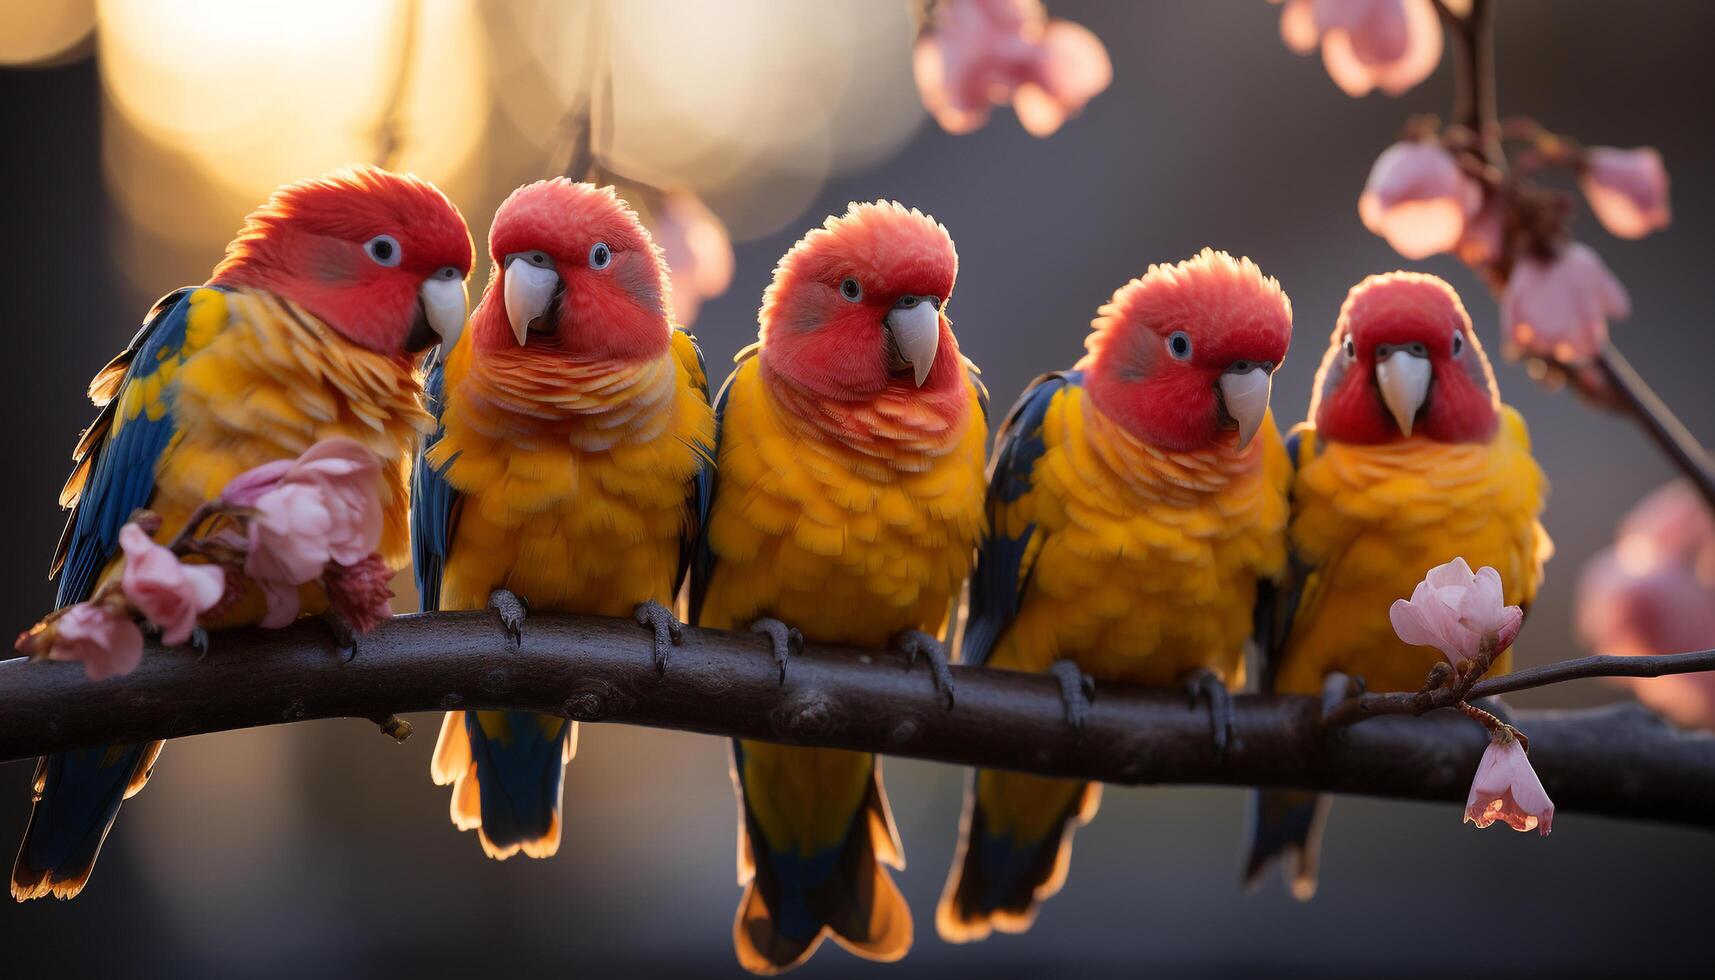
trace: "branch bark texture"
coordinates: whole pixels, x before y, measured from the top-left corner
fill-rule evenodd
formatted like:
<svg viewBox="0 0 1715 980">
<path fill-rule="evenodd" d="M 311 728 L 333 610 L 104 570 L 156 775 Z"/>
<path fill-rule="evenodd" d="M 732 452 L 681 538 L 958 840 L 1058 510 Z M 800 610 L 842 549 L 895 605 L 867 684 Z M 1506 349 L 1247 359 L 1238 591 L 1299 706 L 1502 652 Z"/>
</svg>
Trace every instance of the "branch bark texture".
<svg viewBox="0 0 1715 980">
<path fill-rule="evenodd" d="M 793 658 L 784 685 L 763 637 L 689 628 L 663 674 L 654 669 L 649 632 L 626 620 L 544 615 L 529 618 L 519 646 L 488 612 L 401 616 L 365 638 L 348 661 L 322 624 L 306 621 L 284 630 L 217 633 L 208 654 L 151 648 L 136 673 L 112 681 L 88 682 L 77 663 L 0 662 L 0 759 L 18 759 L 61 750 L 331 717 L 381 718 L 397 713 L 451 709 L 525 709 L 589 721 L 624 723 L 770 741 L 871 751 L 943 762 L 1127 784 L 1215 784 L 1276 787 L 1462 803 L 1488 737 L 1454 712 L 1374 718 L 1337 732 L 1322 734 L 1318 699 L 1253 695 L 1234 697 L 1234 739 L 1223 759 L 1215 754 L 1206 713 L 1189 708 L 1182 693 L 1099 687 L 1082 732 L 1068 727 L 1053 677 L 955 667 L 956 705 L 945 710 L 925 664 L 912 669 L 900 654 L 812 646 Z M 1715 736 L 1679 731 L 1634 704 L 1592 711 L 1517 713 L 1532 736 L 1532 762 L 1561 810 L 1715 826 Z"/>
</svg>

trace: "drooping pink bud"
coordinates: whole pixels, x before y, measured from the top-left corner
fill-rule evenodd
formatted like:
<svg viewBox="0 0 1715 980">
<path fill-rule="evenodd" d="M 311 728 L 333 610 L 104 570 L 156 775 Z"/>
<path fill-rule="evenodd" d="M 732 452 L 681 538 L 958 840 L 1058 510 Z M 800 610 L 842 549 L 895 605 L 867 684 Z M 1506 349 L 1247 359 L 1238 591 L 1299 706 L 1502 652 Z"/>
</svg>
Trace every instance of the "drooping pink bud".
<svg viewBox="0 0 1715 980">
<path fill-rule="evenodd" d="M 1441 59 L 1444 33 L 1431 0 L 1286 0 L 1281 19 L 1282 40 L 1296 53 L 1308 54 L 1320 45 L 1326 70 L 1335 83 L 1350 96 L 1361 97 L 1378 88 L 1389 95 L 1400 95 L 1431 75 Z"/>
<path fill-rule="evenodd" d="M 1523 746 L 1508 729 L 1503 728 L 1494 734 L 1482 757 L 1468 796 L 1464 820 L 1484 829 L 1497 821 L 1502 821 L 1517 831 L 1526 832 L 1536 829 L 1545 837 L 1551 832 L 1554 807 L 1529 761 Z"/>
<path fill-rule="evenodd" d="M 1086 27 L 1048 17 L 1040 0 L 936 0 L 914 50 L 914 73 L 924 105 L 943 128 L 952 133 L 969 133 L 986 123 L 992 106 L 1011 102 L 1025 130 L 1038 137 L 1050 135 L 1112 81 L 1112 67 L 1105 47 Z"/>
<path fill-rule="evenodd" d="M 1548 260 L 1525 256 L 1516 263 L 1503 294 L 1501 304 L 1502 329 L 1508 355 L 1516 358 L 1520 353 L 1568 364 L 1588 362 L 1607 344 L 1609 320 L 1629 317 L 1630 301 L 1625 288 L 1589 246 L 1573 241 L 1555 258 Z"/>
<path fill-rule="evenodd" d="M 204 564 L 186 564 L 168 548 L 158 545 L 135 523 L 127 523 L 120 531 L 119 542 L 125 556 L 121 585 L 124 596 L 142 615 L 161 631 L 161 643 L 170 646 L 182 644 L 189 640 L 199 615 L 219 602 L 225 591 L 225 575 L 221 567 Z"/>
<path fill-rule="evenodd" d="M 1390 609 L 1390 620 L 1398 637 L 1407 644 L 1438 648 L 1455 667 L 1480 655 L 1485 641 L 1492 644 L 1494 657 L 1506 651 L 1516 639 L 1524 617 L 1520 606 L 1506 606 L 1499 572 L 1487 565 L 1474 574 L 1462 557 L 1431 569 L 1408 600 L 1396 600 Z"/>
<path fill-rule="evenodd" d="M 1579 181 L 1594 214 L 1610 233 L 1622 238 L 1637 239 L 1669 226 L 1671 219 L 1669 196 L 1669 177 L 1659 152 L 1651 147 L 1625 149 L 1595 147 L 1587 150 L 1585 156 L 1586 168 Z"/>
<path fill-rule="evenodd" d="M 1376 159 L 1359 200 L 1359 215 L 1368 230 L 1386 239 L 1395 250 L 1408 259 L 1418 260 L 1457 248 L 1466 231 L 1467 223 L 1478 214 L 1482 204 L 1482 186 L 1460 170 L 1452 153 L 1433 142 L 1400 142 L 1389 147 Z"/>
</svg>

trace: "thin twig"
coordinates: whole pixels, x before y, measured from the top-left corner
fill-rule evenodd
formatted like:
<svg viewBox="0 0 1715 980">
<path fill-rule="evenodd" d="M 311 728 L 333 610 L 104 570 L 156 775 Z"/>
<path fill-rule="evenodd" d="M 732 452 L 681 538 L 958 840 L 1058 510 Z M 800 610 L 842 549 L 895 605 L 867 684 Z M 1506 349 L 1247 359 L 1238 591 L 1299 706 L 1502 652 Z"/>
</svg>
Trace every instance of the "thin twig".
<svg viewBox="0 0 1715 980">
<path fill-rule="evenodd" d="M 380 167 L 391 169 L 397 165 L 403 145 L 403 120 L 404 104 L 409 92 L 418 32 L 419 0 L 401 0 L 398 54 L 392 85 L 385 100 L 377 129 L 377 162 Z"/>
<path fill-rule="evenodd" d="M 1715 650 L 1692 653 L 1649 656 L 1592 656 L 1548 664 L 1478 681 L 1484 670 L 1466 670 L 1450 682 L 1437 684 L 1433 672 L 1431 683 L 1418 692 L 1367 693 L 1343 700 L 1330 709 L 1321 722 L 1325 732 L 1349 726 L 1366 719 L 1387 715 L 1421 715 L 1438 709 L 1455 707 L 1469 698 L 1483 698 L 1577 679 L 1614 676 L 1651 677 L 1715 670 Z"/>
<path fill-rule="evenodd" d="M 1599 353 L 1597 364 L 1608 384 L 1633 416 L 1674 464 L 1694 485 L 1711 508 L 1715 510 L 1715 469 L 1706 450 L 1684 424 L 1649 386 L 1611 342 Z"/>
</svg>

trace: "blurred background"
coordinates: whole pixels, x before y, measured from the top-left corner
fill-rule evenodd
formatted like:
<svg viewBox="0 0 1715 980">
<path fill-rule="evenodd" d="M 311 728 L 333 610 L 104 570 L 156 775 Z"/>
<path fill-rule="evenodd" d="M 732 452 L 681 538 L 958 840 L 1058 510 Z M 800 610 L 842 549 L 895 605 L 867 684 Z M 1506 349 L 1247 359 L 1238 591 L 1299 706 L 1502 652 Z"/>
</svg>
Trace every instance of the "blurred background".
<svg viewBox="0 0 1715 980">
<path fill-rule="evenodd" d="M 1357 221 L 1355 201 L 1372 162 L 1411 113 L 1447 111 L 1450 65 L 1401 98 L 1348 99 L 1317 63 L 1282 47 L 1277 8 L 1258 1 L 1049 4 L 1103 39 L 1113 59 L 1113 85 L 1049 140 L 1026 135 L 1006 107 L 974 135 L 950 136 L 926 117 L 911 77 L 912 14 L 904 0 L 645 0 L 614 5 L 480 0 L 297 0 L 290 4 L 138 0 L 0 1 L 0 202 L 9 374 L 0 396 L 13 474 L 0 491 L 8 518 L 0 622 L 21 630 L 52 604 L 44 572 L 61 524 L 54 502 L 75 436 L 92 414 L 82 390 L 160 292 L 204 279 L 239 222 L 276 184 L 356 161 L 384 162 L 436 180 L 464 211 L 480 244 L 495 205 L 516 185 L 562 168 L 578 150 L 597 30 L 611 32 L 611 74 L 594 143 L 658 220 L 672 198 L 704 202 L 731 236 L 731 269 L 718 225 L 696 224 L 701 311 L 675 286 L 716 372 L 754 334 L 756 305 L 777 258 L 804 230 L 853 201 L 895 197 L 943 220 L 959 245 L 962 273 L 948 312 L 1001 405 L 1036 374 L 1076 360 L 1093 310 L 1130 277 L 1210 245 L 1251 256 L 1291 294 L 1299 333 L 1274 395 L 1283 423 L 1301 417 L 1316 362 L 1349 286 L 1403 262 Z M 541 966 L 593 975 L 740 975 L 732 957 L 734 807 L 721 740 L 643 729 L 588 725 L 567 785 L 566 842 L 555 860 L 492 862 L 447 820 L 447 792 L 426 777 L 437 718 L 401 747 L 358 721 L 302 724 L 173 742 L 144 793 L 126 805 L 89 888 L 76 902 L 0 907 L 6 975 L 170 965 L 177 976 L 432 975 Z M 1455 808 L 1343 799 L 1332 812 L 1320 895 L 1298 905 L 1275 883 L 1248 897 L 1237 886 L 1245 793 L 1239 790 L 1109 790 L 1099 820 L 1079 834 L 1070 883 L 1028 934 L 956 949 L 933 936 L 932 913 L 953 849 L 964 774 L 950 767 L 890 760 L 889 788 L 911 864 L 898 878 L 918 917 L 918 944 L 904 963 L 882 968 L 826 947 L 800 975 L 986 976 L 1435 974 L 1451 970 L 1567 976 L 1705 969 L 1715 835 L 1563 814 L 1549 839 L 1462 827 Z M 1577 226 L 1630 289 L 1636 311 L 1614 339 L 1705 442 L 1715 439 L 1710 255 L 1715 248 L 1715 144 L 1704 94 L 1715 90 L 1715 4 L 1508 0 L 1499 4 L 1501 106 L 1593 143 L 1658 146 L 1678 180 L 1674 228 L 1638 243 L 1615 243 L 1586 216 Z M 1632 424 L 1539 388 L 1515 365 L 1498 366 L 1503 395 L 1526 414 L 1554 489 L 1546 521 L 1559 549 L 1518 649 L 1522 665 L 1582 654 L 1572 631 L 1574 577 L 1632 503 L 1673 475 Z M 29 816 L 29 763 L 0 765 L 0 844 L 8 857 Z M 1461 290 L 1486 344 L 1497 350 L 1495 305 L 1465 267 L 1446 255 L 1421 264 Z M 1589 705 L 1625 695 L 1590 681 L 1517 696 L 1523 706 Z"/>
</svg>

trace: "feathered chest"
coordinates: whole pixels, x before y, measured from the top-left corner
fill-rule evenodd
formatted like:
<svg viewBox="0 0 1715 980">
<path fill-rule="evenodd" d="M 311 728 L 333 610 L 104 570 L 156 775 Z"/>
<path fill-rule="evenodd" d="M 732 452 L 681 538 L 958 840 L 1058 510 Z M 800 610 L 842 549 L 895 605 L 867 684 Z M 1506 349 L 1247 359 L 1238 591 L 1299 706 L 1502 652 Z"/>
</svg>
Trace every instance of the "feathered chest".
<svg viewBox="0 0 1715 980">
<path fill-rule="evenodd" d="M 381 551 L 390 564 L 402 564 L 407 549 L 408 469 L 418 439 L 433 426 L 422 406 L 419 383 L 407 361 L 374 353 L 350 343 L 298 307 L 268 293 L 204 289 L 195 293 L 187 346 L 197 347 L 164 381 L 163 396 L 171 401 L 177 431 L 158 471 L 155 506 L 171 524 L 205 500 L 214 498 L 235 475 L 265 462 L 296 456 L 320 440 L 342 436 L 365 444 L 382 462 L 382 500 L 387 517 Z M 196 336 L 215 323 L 223 324 L 204 338 Z"/>
<path fill-rule="evenodd" d="M 519 528 L 550 512 L 596 525 L 619 523 L 627 514 L 647 521 L 657 514 L 673 515 L 672 532 L 677 534 L 687 484 L 702 462 L 700 447 L 712 443 L 712 417 L 699 391 L 685 379 L 673 354 L 636 363 L 586 363 L 507 352 L 473 355 L 466 344 L 448 362 L 442 439 L 427 454 L 429 464 L 443 469 L 448 482 L 494 524 Z"/>
<path fill-rule="evenodd" d="M 1219 446 L 1196 452 L 1167 452 L 1138 441 L 1094 409 L 1083 393 L 1073 388 L 1054 402 L 1044 423 L 1045 452 L 1032 471 L 1032 491 L 1021 499 L 1006 520 L 1015 532 L 1032 523 L 1046 533 L 1041 537 L 1087 561 L 1105 565 L 1198 566 L 1216 574 L 1275 575 L 1284 564 L 1284 549 L 1279 540 L 1287 518 L 1286 490 L 1288 463 L 1272 421 L 1266 421 L 1253 444 L 1242 452 Z"/>
<path fill-rule="evenodd" d="M 717 489 L 708 535 L 719 568 L 710 599 L 711 614 L 742 620 L 763 610 L 796 621 L 815 637 L 811 624 L 823 624 L 822 636 L 876 643 L 869 633 L 935 627 L 969 570 L 984 523 L 984 432 L 974 390 L 964 420 L 932 441 L 913 428 L 910 439 L 870 438 L 855 446 L 775 399 L 749 361 L 731 383 L 722 417 Z M 829 626 L 832 620 L 870 620 L 875 630 Z M 909 426 L 905 412 L 892 412 L 889 425 Z"/>
</svg>

